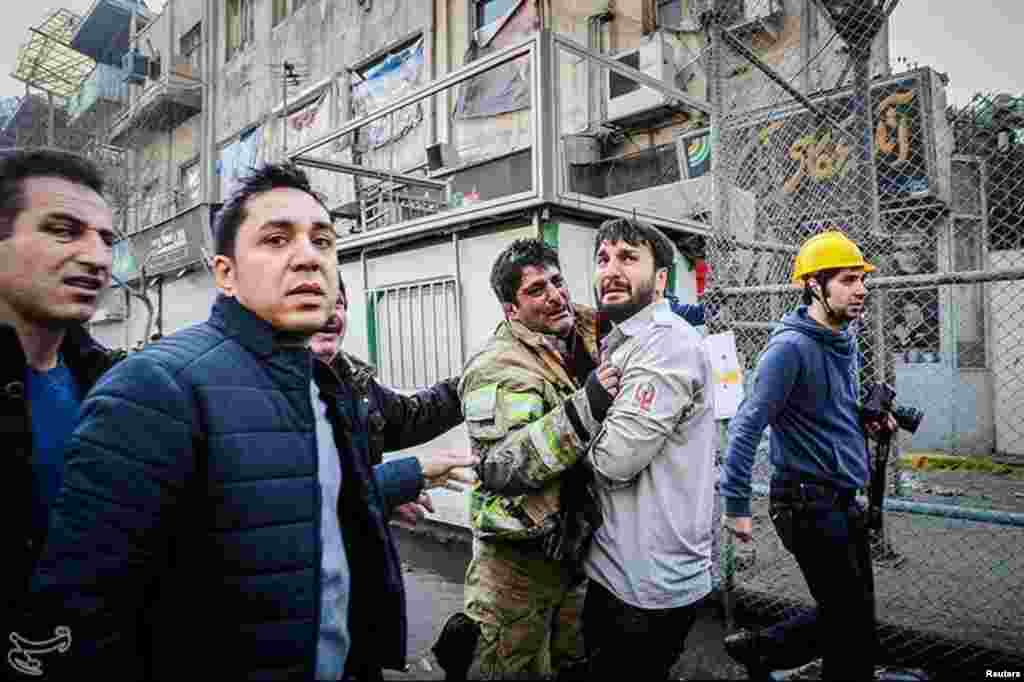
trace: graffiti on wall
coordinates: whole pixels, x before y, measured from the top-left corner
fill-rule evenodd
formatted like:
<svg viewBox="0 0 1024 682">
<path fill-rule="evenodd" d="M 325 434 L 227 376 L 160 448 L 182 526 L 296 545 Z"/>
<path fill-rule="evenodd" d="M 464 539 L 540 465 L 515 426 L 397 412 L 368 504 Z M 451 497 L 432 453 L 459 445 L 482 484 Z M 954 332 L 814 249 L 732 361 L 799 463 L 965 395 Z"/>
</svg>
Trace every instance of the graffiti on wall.
<svg viewBox="0 0 1024 682">
<path fill-rule="evenodd" d="M 742 163 L 757 167 L 760 172 L 745 174 L 764 186 L 744 188 L 755 190 L 759 196 L 798 207 L 821 202 L 822 193 L 852 200 L 856 195 L 855 178 L 851 171 L 857 162 L 854 141 L 855 109 L 856 103 L 853 93 L 848 92 L 818 104 L 830 115 L 828 121 L 819 121 L 813 113 L 806 111 L 775 114 L 767 120 L 736 134 L 752 138 Z M 923 99 L 921 78 L 915 77 L 877 85 L 872 90 L 872 109 L 875 114 L 872 134 L 879 198 L 884 203 L 925 196 L 932 191 L 928 146 L 931 125 Z"/>
</svg>

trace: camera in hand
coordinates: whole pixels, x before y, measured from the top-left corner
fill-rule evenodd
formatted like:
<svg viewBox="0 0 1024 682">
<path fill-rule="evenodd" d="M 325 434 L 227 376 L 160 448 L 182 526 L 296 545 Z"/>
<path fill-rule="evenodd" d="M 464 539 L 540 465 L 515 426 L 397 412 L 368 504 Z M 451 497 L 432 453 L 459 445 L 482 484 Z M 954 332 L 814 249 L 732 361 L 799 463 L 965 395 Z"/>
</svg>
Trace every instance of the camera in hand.
<svg viewBox="0 0 1024 682">
<path fill-rule="evenodd" d="M 872 423 L 885 424 L 887 414 L 892 415 L 900 428 L 912 434 L 916 432 L 924 416 L 924 411 L 908 406 L 902 406 L 895 404 L 896 391 L 886 383 L 876 383 L 870 385 L 865 401 L 862 407 L 862 420 L 866 423 Z"/>
</svg>

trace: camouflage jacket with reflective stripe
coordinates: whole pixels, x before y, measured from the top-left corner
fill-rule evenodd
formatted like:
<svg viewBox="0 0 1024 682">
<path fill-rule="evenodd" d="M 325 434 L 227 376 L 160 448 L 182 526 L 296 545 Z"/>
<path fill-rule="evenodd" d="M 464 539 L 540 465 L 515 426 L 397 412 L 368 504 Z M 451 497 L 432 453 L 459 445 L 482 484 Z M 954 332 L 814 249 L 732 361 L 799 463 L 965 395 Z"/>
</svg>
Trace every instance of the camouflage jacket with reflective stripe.
<svg viewBox="0 0 1024 682">
<path fill-rule="evenodd" d="M 551 337 L 531 331 L 519 322 L 502 322 L 487 343 L 469 359 L 458 387 L 473 451 L 481 460 L 476 469 L 481 482 L 470 493 L 470 520 L 475 536 L 486 539 L 527 540 L 548 536 L 558 527 L 561 476 L 584 456 L 588 445 L 599 429 L 583 389 L 565 368 L 562 357 Z M 576 342 L 596 360 L 598 356 L 596 319 L 593 309 L 576 305 Z M 572 424 L 565 406 L 570 400 L 588 437 L 583 438 Z"/>
</svg>

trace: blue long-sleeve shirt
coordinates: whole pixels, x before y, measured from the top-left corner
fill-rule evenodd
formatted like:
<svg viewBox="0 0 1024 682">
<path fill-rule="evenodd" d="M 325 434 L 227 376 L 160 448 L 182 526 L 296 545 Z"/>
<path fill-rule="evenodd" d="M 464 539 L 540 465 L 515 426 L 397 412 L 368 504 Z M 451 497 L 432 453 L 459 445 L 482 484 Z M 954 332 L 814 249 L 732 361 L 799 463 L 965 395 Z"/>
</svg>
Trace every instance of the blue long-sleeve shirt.
<svg viewBox="0 0 1024 682">
<path fill-rule="evenodd" d="M 693 304 L 687 304 L 681 303 L 677 297 L 670 295 L 664 297 L 669 301 L 672 311 L 694 327 L 705 325 L 705 307 L 703 303 Z"/>
<path fill-rule="evenodd" d="M 857 348 L 853 338 L 846 330 L 835 332 L 808 317 L 806 306 L 783 318 L 781 327 L 773 335 L 758 365 L 753 388 L 730 423 L 728 448 L 721 472 L 720 489 L 727 515 L 750 516 L 750 480 L 756 449 L 766 426 L 772 426 L 769 454 L 777 474 L 786 477 L 809 477 L 856 490 L 866 486 L 869 472 L 867 449 L 859 417 Z"/>
</svg>

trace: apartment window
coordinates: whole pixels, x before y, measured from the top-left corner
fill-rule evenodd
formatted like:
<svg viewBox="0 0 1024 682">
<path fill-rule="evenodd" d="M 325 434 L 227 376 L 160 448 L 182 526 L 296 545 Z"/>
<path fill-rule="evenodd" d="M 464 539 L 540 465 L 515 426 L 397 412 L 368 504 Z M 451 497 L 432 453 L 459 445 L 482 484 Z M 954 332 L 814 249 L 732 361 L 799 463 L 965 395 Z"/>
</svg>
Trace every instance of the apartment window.
<svg viewBox="0 0 1024 682">
<path fill-rule="evenodd" d="M 682 23 L 683 13 L 682 0 L 658 0 L 657 15 L 657 22 L 659 27 L 679 27 Z"/>
<path fill-rule="evenodd" d="M 181 167 L 180 175 L 180 195 L 182 203 L 180 208 L 184 209 L 199 203 L 201 188 L 199 159 L 197 159 Z"/>
<path fill-rule="evenodd" d="M 180 54 L 184 61 L 188 63 L 192 70 L 193 76 L 198 78 L 201 74 L 201 27 L 198 23 L 180 38 Z"/>
<path fill-rule="evenodd" d="M 494 22 L 506 14 L 518 4 L 520 0 L 477 0 L 476 24 L 476 28 L 482 28 Z"/>
<path fill-rule="evenodd" d="M 252 42 L 254 37 L 254 0 L 227 0 L 227 19 L 226 23 L 227 37 L 227 59 L 231 58 L 238 51 L 242 49 Z"/>
<path fill-rule="evenodd" d="M 414 91 L 422 84 L 425 72 L 424 65 L 424 42 L 421 34 L 408 41 L 404 42 L 380 56 L 353 68 L 353 82 L 351 88 L 351 104 L 354 117 L 362 117 L 397 99 Z M 419 103 L 399 110 L 389 117 L 381 118 L 359 130 L 357 143 L 364 148 L 375 149 L 405 136 L 423 121 L 423 106 Z"/>
<path fill-rule="evenodd" d="M 295 12 L 306 4 L 306 0 L 273 0 L 272 11 L 272 25 L 276 26 L 282 22 L 291 12 Z"/>
<path fill-rule="evenodd" d="M 457 284 L 454 278 L 445 277 L 426 281 L 394 285 L 370 291 L 368 313 L 371 360 L 378 368 L 382 383 L 399 389 L 422 389 L 461 372 L 461 362 L 459 341 L 460 327 L 458 307 Z"/>
<path fill-rule="evenodd" d="M 272 25 L 276 26 L 288 15 L 288 7 L 287 9 L 288 0 L 273 0 L 272 13 Z"/>
</svg>

